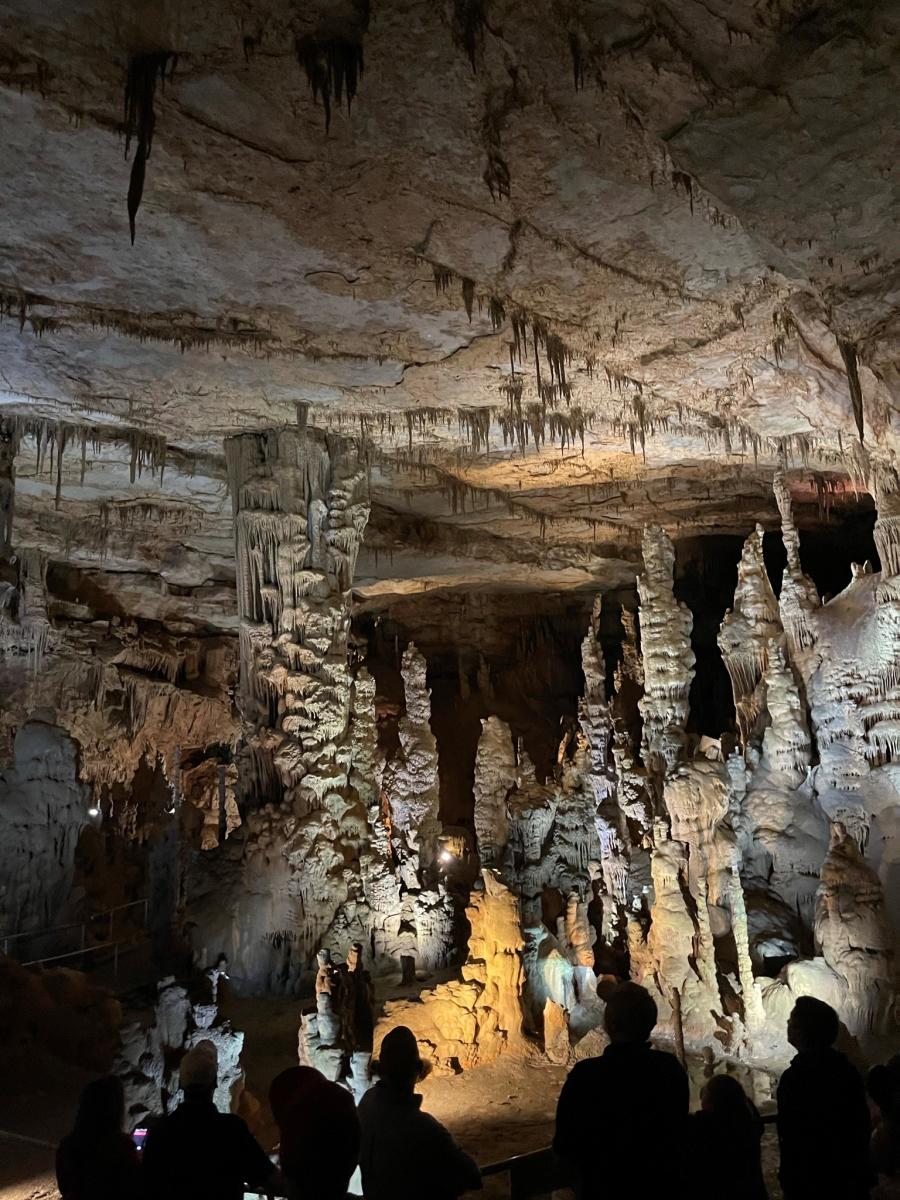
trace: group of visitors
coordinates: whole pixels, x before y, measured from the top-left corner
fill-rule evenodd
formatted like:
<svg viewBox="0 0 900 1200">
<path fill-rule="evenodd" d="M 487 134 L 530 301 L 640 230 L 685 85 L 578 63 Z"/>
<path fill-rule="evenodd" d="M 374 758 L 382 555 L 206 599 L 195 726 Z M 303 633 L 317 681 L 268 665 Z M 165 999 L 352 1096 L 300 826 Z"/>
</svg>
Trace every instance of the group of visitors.
<svg viewBox="0 0 900 1200">
<path fill-rule="evenodd" d="M 110 1076 L 89 1084 L 82 1095 L 74 1130 L 59 1146 L 56 1171 L 63 1200 L 157 1200 L 241 1200 L 245 1189 L 303 1200 L 341 1200 L 358 1165 L 366 1200 L 451 1200 L 482 1185 L 479 1168 L 438 1121 L 423 1111 L 415 1089 L 423 1071 L 415 1037 L 407 1027 L 397 1027 L 383 1039 L 377 1066 L 378 1082 L 355 1107 L 351 1094 L 310 1067 L 292 1067 L 273 1080 L 268 1100 L 280 1133 L 279 1166 L 275 1166 L 238 1116 L 218 1112 L 212 1100 L 217 1081 L 216 1047 L 207 1040 L 190 1049 L 180 1066 L 183 1103 L 149 1130 L 141 1157 L 124 1130 L 124 1096 L 120 1080 Z M 601 1056 L 580 1062 L 572 1069 L 559 1098 L 553 1148 L 581 1200 L 619 1197 L 644 1200 L 691 1195 L 692 1200 L 767 1200 L 760 1156 L 762 1121 L 735 1077 L 717 1074 L 704 1086 L 700 1111 L 690 1117 L 688 1077 L 675 1056 L 652 1048 L 649 1040 L 657 1019 L 656 1003 L 644 988 L 624 982 L 609 996 L 604 1017 L 610 1044 Z M 787 1034 L 797 1053 L 777 1087 L 780 1178 L 785 1200 L 863 1200 L 876 1176 L 892 1180 L 900 1176 L 900 1057 L 871 1071 L 867 1088 L 848 1059 L 834 1048 L 840 1026 L 830 1006 L 809 997 L 796 1001 Z"/>
</svg>

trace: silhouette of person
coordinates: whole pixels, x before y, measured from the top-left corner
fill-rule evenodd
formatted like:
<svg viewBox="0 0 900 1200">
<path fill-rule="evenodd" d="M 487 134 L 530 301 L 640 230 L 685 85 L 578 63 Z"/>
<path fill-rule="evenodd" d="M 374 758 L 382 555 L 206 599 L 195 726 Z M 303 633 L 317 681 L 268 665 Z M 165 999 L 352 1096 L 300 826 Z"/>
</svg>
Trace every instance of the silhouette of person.
<svg viewBox="0 0 900 1200">
<path fill-rule="evenodd" d="M 778 1115 L 777 1124 L 781 1155 L 779 1177 L 786 1200 L 858 1200 L 869 1195 L 868 1159 L 870 1120 L 862 1078 L 846 1057 L 833 1048 L 839 1032 L 838 1014 L 827 1004 L 809 996 L 798 999 L 788 1020 L 788 1039 L 798 1052 L 781 1078 L 777 1092 Z"/>
<path fill-rule="evenodd" d="M 878 1176 L 900 1182 L 900 1055 L 896 1055 L 886 1064 L 877 1065 L 870 1070 L 866 1082 L 867 1093 L 874 1106 L 876 1119 L 871 1139 L 870 1154 L 872 1169 Z"/>
<path fill-rule="evenodd" d="M 379 1082 L 363 1096 L 358 1109 L 362 1135 L 360 1162 L 365 1200 L 454 1200 L 465 1191 L 480 1189 L 482 1185 L 479 1167 L 456 1143 L 450 1134 L 435 1118 L 421 1111 L 421 1096 L 414 1094 L 423 1069 L 414 1035 L 406 1026 L 400 1026 L 389 1032 L 382 1042 L 378 1064 Z"/>
<path fill-rule="evenodd" d="M 761 1165 L 761 1141 L 763 1125 L 755 1106 L 749 1099 L 738 1081 L 730 1075 L 720 1074 L 712 1077 L 701 1092 L 701 1111 L 691 1116 L 691 1194 L 694 1200 L 719 1200 L 723 1193 L 723 1182 L 727 1180 L 728 1200 L 768 1200 Z"/>
<path fill-rule="evenodd" d="M 628 1195 L 629 1200 L 654 1200 L 681 1196 L 684 1169 L 682 1155 L 688 1125 L 689 1089 L 686 1073 L 674 1056 L 651 1048 L 649 1039 L 657 1019 L 657 1004 L 646 990 L 635 983 L 622 983 L 610 994 L 605 1011 L 605 1027 L 611 1042 L 602 1055 L 576 1064 L 564 1084 L 557 1106 L 554 1151 L 575 1175 L 579 1200 Z"/>
<path fill-rule="evenodd" d="M 347 1090 L 328 1080 L 315 1068 L 299 1066 L 284 1071 L 272 1082 L 269 1093 L 270 1106 L 280 1133 L 280 1165 L 287 1181 L 290 1200 L 338 1200 L 345 1196 L 359 1157 L 360 1127 L 353 1098 Z"/>
<path fill-rule="evenodd" d="M 137 1149 L 131 1138 L 123 1132 L 125 1105 L 123 1086 L 118 1077 L 108 1076 L 89 1083 L 82 1092 L 73 1131 L 61 1141 L 56 1154 L 56 1177 L 62 1200 L 118 1200 L 122 1197 L 139 1197 L 143 1194 Z"/>
<path fill-rule="evenodd" d="M 218 1071 L 217 1050 L 212 1042 L 205 1039 L 188 1051 L 181 1063 L 179 1076 L 185 1098 L 177 1109 L 150 1127 L 143 1152 L 143 1166 L 150 1195 L 161 1200 L 243 1200 L 245 1185 L 258 1186 L 260 1191 L 277 1190 L 282 1184 L 282 1178 L 239 1116 L 219 1112 L 213 1103 Z"/>
</svg>

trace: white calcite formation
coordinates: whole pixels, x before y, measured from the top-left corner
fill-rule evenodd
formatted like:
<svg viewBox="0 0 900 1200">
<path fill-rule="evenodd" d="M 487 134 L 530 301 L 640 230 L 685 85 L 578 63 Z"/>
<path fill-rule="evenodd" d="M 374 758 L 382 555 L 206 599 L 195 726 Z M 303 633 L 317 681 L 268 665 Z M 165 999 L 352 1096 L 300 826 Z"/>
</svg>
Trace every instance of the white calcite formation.
<svg viewBox="0 0 900 1200">
<path fill-rule="evenodd" d="M 492 1062 L 502 1054 L 524 1054 L 527 1047 L 523 1030 L 525 977 L 523 962 L 522 917 L 517 897 L 489 870 L 482 871 L 482 886 L 473 891 L 466 914 L 470 927 L 468 956 L 461 969 L 461 978 L 422 992 L 416 1000 L 388 1001 L 375 1033 L 375 1054 L 385 1034 L 399 1024 L 411 1028 L 419 1044 L 420 1056 L 441 1074 Z"/>
<path fill-rule="evenodd" d="M 233 438 L 227 447 L 235 523 L 241 656 L 241 704 L 246 736 L 241 758 L 241 799 L 247 817 L 225 853 L 214 852 L 200 866 L 194 888 L 195 948 L 205 960 L 223 951 L 235 966 L 236 987 L 250 989 L 294 987 L 309 967 L 314 949 L 325 940 L 341 945 L 364 935 L 365 906 L 358 855 L 367 838 L 367 807 L 350 783 L 351 753 L 350 713 L 352 682 L 348 660 L 351 587 L 356 557 L 369 512 L 366 473 L 349 444 L 302 426 Z"/>
<path fill-rule="evenodd" d="M 683 754 L 690 685 L 693 679 L 695 658 L 691 646 L 692 617 L 686 606 L 674 598 L 673 591 L 674 549 L 669 536 L 657 526 L 644 529 L 643 542 L 644 572 L 638 576 L 637 584 L 640 601 L 641 650 L 643 661 L 644 693 L 638 705 L 643 721 L 642 756 L 651 778 L 659 785 L 667 770 L 674 766 Z"/>
<path fill-rule="evenodd" d="M 398 957 L 415 957 L 417 968 L 429 972 L 446 965 L 453 950 L 455 917 L 451 899 L 436 869 L 438 839 L 441 832 L 437 742 L 430 726 L 431 708 L 426 678 L 426 661 L 411 642 L 403 654 L 401 666 L 405 696 L 405 711 L 399 723 L 399 751 L 383 768 L 382 794 L 390 829 L 390 849 L 398 881 L 401 923 L 406 925 L 406 937 L 401 935 L 396 951 Z"/>
<path fill-rule="evenodd" d="M 112 1070 L 122 1081 L 125 1091 L 127 1122 L 130 1127 L 147 1124 L 147 1120 L 174 1111 L 184 1098 L 177 1067 L 185 1054 L 200 1041 L 209 1040 L 216 1046 L 218 1060 L 218 1077 L 213 1099 L 216 1108 L 222 1113 L 237 1112 L 244 1088 L 244 1074 L 240 1060 L 243 1048 L 244 1034 L 233 1029 L 228 1020 L 220 1020 L 216 1004 L 192 1003 L 187 990 L 176 983 L 173 977 L 166 977 L 157 983 L 157 997 L 153 1020 L 148 1023 L 132 1022 L 122 1028 L 120 1048 Z"/>
<path fill-rule="evenodd" d="M 509 819 L 507 801 L 517 782 L 517 763 L 514 742 L 508 725 L 495 715 L 482 720 L 482 732 L 478 742 L 474 773 L 474 826 L 480 862 L 483 867 L 498 867 L 503 865 L 509 838 Z"/>
<path fill-rule="evenodd" d="M 438 753 L 436 740 L 430 726 L 430 693 L 426 681 L 426 661 L 411 642 L 403 654 L 401 666 L 405 697 L 405 711 L 399 723 L 400 752 L 387 763 L 383 778 L 383 791 L 390 809 L 393 848 L 405 878 L 415 887 L 422 872 L 433 866 L 440 831 L 439 808 Z"/>
<path fill-rule="evenodd" d="M 790 491 L 784 473 L 780 470 L 775 473 L 773 488 L 781 519 L 782 537 L 787 557 L 787 565 L 783 573 L 779 598 L 779 609 L 793 663 L 798 664 L 808 658 L 815 641 L 814 622 L 819 605 L 819 598 L 814 584 L 802 570 L 799 551 L 800 547 L 799 535 L 794 524 Z"/>
<path fill-rule="evenodd" d="M 718 638 L 718 644 L 732 685 L 738 726 L 742 743 L 746 745 L 765 709 L 764 678 L 768 661 L 770 640 L 783 634 L 778 605 L 763 561 L 763 530 L 758 526 L 746 540 L 738 567 L 738 578 L 733 608 L 726 613 Z"/>
</svg>

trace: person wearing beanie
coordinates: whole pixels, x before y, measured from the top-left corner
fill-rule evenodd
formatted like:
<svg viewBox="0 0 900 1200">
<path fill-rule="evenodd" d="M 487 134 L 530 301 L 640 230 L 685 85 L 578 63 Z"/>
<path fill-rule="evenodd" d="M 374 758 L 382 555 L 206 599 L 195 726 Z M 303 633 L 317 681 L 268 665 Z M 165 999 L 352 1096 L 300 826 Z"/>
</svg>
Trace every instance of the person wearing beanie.
<svg viewBox="0 0 900 1200">
<path fill-rule="evenodd" d="M 287 1181 L 289 1200 L 343 1200 L 358 1161 L 360 1141 L 360 1127 L 353 1098 L 345 1088 L 328 1080 L 313 1067 L 297 1066 L 281 1072 L 272 1082 L 269 1093 L 269 1103 L 280 1134 L 279 1159 L 282 1171 Z"/>
<path fill-rule="evenodd" d="M 870 1129 L 869 1112 L 862 1078 L 848 1058 L 833 1047 L 841 1027 L 834 1008 L 812 996 L 801 996 L 795 1003 L 787 1025 L 788 1042 L 798 1051 L 779 1081 L 777 1093 L 780 1164 L 779 1176 L 785 1200 L 861 1200 L 869 1195 L 870 1184 L 868 1158 Z"/>
<path fill-rule="evenodd" d="M 213 1101 L 218 1073 L 217 1050 L 210 1040 L 202 1040 L 185 1054 L 178 1071 L 184 1098 L 178 1108 L 150 1128 L 143 1152 L 143 1168 L 150 1200 L 242 1200 L 246 1187 L 258 1187 L 260 1191 L 277 1191 L 282 1185 L 281 1175 L 250 1133 L 244 1121 L 236 1115 L 218 1112 Z"/>
<path fill-rule="evenodd" d="M 434 1118 L 421 1110 L 422 1097 L 415 1093 L 415 1086 L 423 1072 L 415 1037 L 409 1028 L 400 1026 L 388 1033 L 382 1042 L 377 1067 L 379 1082 L 363 1096 L 358 1109 L 362 1136 L 360 1154 L 360 1163 L 365 1200 L 422 1200 L 423 1195 L 433 1200 L 454 1200 L 464 1192 L 482 1188 L 479 1167 L 456 1143 L 448 1131 Z"/>
</svg>

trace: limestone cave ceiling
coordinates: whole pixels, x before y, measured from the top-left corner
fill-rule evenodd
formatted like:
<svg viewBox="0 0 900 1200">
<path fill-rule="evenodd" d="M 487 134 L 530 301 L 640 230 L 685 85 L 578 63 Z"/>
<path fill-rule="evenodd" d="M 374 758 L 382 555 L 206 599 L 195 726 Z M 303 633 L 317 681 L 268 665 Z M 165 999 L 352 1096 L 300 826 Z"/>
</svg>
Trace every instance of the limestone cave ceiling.
<svg viewBox="0 0 900 1200">
<path fill-rule="evenodd" d="M 848 505 L 895 463 L 900 230 L 896 184 L 899 3 L 762 0 L 614 0 L 347 0 L 125 4 L 114 0 L 5 0 L 0 5 L 0 104 L 4 149 L 0 188 L 0 414 L 17 419 L 16 545 L 37 546 L 78 576 L 71 593 L 88 593 L 115 570 L 120 604 L 148 618 L 229 626 L 220 599 L 235 577 L 223 438 L 240 430 L 302 421 L 359 439 L 372 473 L 373 513 L 356 576 L 363 597 L 436 586 L 617 587 L 633 581 L 645 521 L 686 533 L 741 532 L 776 519 L 770 479 L 779 462 L 792 469 L 798 503 Z"/>
</svg>

